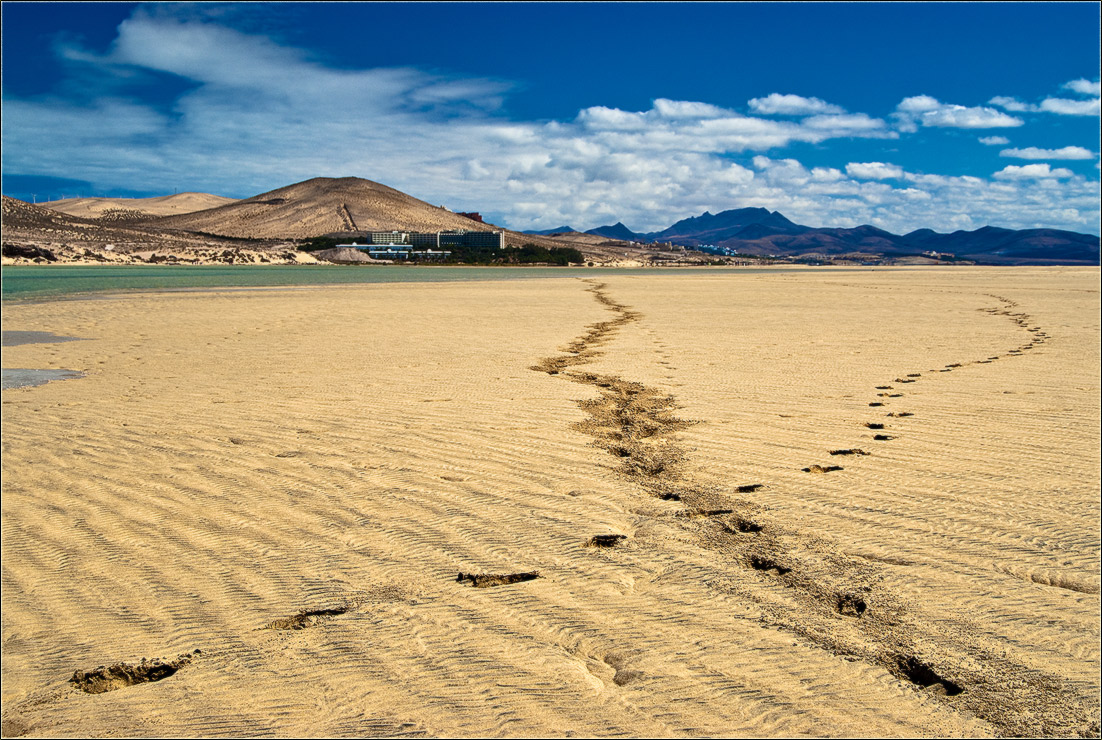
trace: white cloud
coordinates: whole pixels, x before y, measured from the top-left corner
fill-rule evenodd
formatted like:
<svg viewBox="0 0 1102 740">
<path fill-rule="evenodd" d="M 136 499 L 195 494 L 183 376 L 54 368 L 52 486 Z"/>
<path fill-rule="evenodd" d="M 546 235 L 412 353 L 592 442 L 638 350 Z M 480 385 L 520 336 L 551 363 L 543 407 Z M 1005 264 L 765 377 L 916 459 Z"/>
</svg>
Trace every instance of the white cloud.
<svg viewBox="0 0 1102 740">
<path fill-rule="evenodd" d="M 783 94 L 773 93 L 764 98 L 755 98 L 748 101 L 749 107 L 756 113 L 768 115 L 792 115 L 841 114 L 845 112 L 843 108 L 828 103 L 818 98 L 813 97 L 809 98 L 791 94 Z"/>
<path fill-rule="evenodd" d="M 1097 116 L 1102 114 L 1102 98 L 1095 98 L 1087 100 L 1078 100 L 1059 98 L 1046 98 L 1040 105 L 1040 110 L 1065 115 Z"/>
<path fill-rule="evenodd" d="M 1037 106 L 1020 101 L 1013 97 L 997 96 L 988 101 L 989 104 L 998 106 L 1012 112 L 1034 112 L 1038 110 Z"/>
<path fill-rule="evenodd" d="M 977 140 L 983 144 L 988 146 L 1003 145 L 1009 144 L 1011 142 L 1008 138 L 1001 136 L 991 136 L 987 137 L 981 137 Z"/>
<path fill-rule="evenodd" d="M 704 103 L 688 101 L 676 101 L 659 98 L 654 101 L 652 111 L 658 116 L 671 119 L 692 119 L 721 118 L 730 116 L 731 112 L 719 107 Z"/>
<path fill-rule="evenodd" d="M 930 96 L 924 95 L 920 95 L 906 98 L 897 106 L 897 110 L 907 113 L 917 114 L 939 110 L 942 104 L 936 99 Z"/>
<path fill-rule="evenodd" d="M 993 108 L 983 107 L 970 107 L 959 105 L 942 103 L 931 96 L 921 95 L 906 98 L 901 101 L 893 115 L 901 131 L 908 132 L 916 131 L 918 126 L 958 128 L 984 128 L 1015 127 L 1023 125 L 1023 121 Z"/>
<path fill-rule="evenodd" d="M 939 127 L 971 128 L 1015 127 L 1022 125 L 1023 121 L 990 108 L 970 107 L 955 105 L 946 105 L 939 109 L 922 114 L 921 119 L 923 125 Z"/>
<path fill-rule="evenodd" d="M 903 176 L 904 172 L 902 168 L 892 164 L 888 164 L 880 162 L 868 162 L 864 163 L 850 163 L 846 165 L 846 173 L 852 177 L 859 179 L 870 179 L 879 180 L 884 179 L 899 178 Z"/>
<path fill-rule="evenodd" d="M 1085 79 L 1078 79 L 1066 83 L 1061 87 L 1085 95 L 1089 95 L 1098 96 L 1102 95 L 1102 84 L 1098 81 L 1092 81 Z"/>
<path fill-rule="evenodd" d="M 1073 172 L 1065 168 L 1051 169 L 1048 163 L 1018 166 L 1009 165 L 994 174 L 993 177 L 1005 180 L 1028 179 L 1069 178 L 1073 176 Z"/>
<path fill-rule="evenodd" d="M 1000 156 L 1032 160 L 1045 159 L 1070 160 L 1095 159 L 1095 153 L 1086 148 L 1075 146 L 1067 146 L 1059 149 L 1043 149 L 1034 147 L 1005 149 L 1000 152 Z"/>
</svg>

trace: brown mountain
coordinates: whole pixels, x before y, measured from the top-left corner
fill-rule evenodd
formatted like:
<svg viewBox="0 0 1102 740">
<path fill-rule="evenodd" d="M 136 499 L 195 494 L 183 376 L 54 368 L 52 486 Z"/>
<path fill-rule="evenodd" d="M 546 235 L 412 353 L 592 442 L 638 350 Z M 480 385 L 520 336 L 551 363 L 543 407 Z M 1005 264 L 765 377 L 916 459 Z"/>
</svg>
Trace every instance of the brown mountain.
<svg viewBox="0 0 1102 740">
<path fill-rule="evenodd" d="M 365 179 L 349 177 L 345 178 L 316 178 L 281 188 L 229 204 L 192 213 L 143 221 L 144 226 L 249 239 L 302 239 L 340 232 L 406 230 L 413 231 L 469 230 L 504 230 L 469 219 L 442 207 L 432 205 L 389 187 Z M 537 241 L 525 236 L 525 241 Z"/>
</svg>

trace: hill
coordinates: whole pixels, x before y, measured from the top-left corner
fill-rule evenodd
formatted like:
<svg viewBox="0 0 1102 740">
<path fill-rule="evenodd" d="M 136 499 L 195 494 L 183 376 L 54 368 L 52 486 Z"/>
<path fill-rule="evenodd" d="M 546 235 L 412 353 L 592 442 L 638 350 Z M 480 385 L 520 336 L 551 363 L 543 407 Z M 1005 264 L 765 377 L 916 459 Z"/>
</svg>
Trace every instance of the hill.
<svg viewBox="0 0 1102 740">
<path fill-rule="evenodd" d="M 172 195 L 147 198 L 72 198 L 39 204 L 44 208 L 73 216 L 92 219 L 97 218 L 105 218 L 120 220 L 154 216 L 165 216 L 190 213 L 233 203 L 235 199 L 204 193 L 185 192 Z"/>
<path fill-rule="evenodd" d="M 633 232 L 621 222 L 617 222 L 615 225 L 598 227 L 587 231 L 587 234 L 602 236 L 607 238 L 625 241 L 642 241 L 644 236 Z"/>
<path fill-rule="evenodd" d="M 165 230 L 194 232 L 246 239 L 305 239 L 328 234 L 353 232 L 398 230 L 431 232 L 444 230 L 505 231 L 508 243 L 543 242 L 543 237 L 522 234 L 472 220 L 439 206 L 435 206 L 384 185 L 360 178 L 316 178 L 274 190 L 229 204 L 188 214 L 148 220 L 143 222 L 147 226 Z"/>
</svg>

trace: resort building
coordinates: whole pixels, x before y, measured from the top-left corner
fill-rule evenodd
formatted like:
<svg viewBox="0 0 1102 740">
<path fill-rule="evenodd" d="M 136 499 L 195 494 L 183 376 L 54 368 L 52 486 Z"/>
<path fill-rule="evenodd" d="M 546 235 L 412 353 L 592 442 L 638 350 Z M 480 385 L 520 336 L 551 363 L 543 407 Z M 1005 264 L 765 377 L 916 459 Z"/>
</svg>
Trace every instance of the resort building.
<svg viewBox="0 0 1102 740">
<path fill-rule="evenodd" d="M 504 232 L 467 231 L 413 232 L 395 231 L 385 232 L 369 232 L 363 237 L 366 244 L 360 244 L 355 241 L 349 244 L 339 244 L 338 247 L 350 247 L 365 251 L 374 259 L 408 259 L 413 258 L 436 259 L 444 259 L 452 253 L 447 248 L 483 248 L 500 249 L 505 247 Z"/>
</svg>

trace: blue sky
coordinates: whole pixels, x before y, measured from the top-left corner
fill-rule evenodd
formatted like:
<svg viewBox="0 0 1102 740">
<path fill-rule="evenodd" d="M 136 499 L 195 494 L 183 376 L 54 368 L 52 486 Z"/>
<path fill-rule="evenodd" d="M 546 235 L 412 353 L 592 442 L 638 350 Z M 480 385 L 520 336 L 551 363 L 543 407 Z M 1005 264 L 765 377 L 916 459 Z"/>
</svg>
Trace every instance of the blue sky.
<svg viewBox="0 0 1102 740">
<path fill-rule="evenodd" d="M 3 3 L 3 192 L 27 200 L 74 195 L 155 195 L 190 190 L 243 198 L 315 176 L 364 176 L 452 210 L 476 210 L 509 228 L 592 227 L 621 220 L 637 232 L 660 229 L 684 216 L 761 205 L 807 225 L 852 226 L 867 222 L 900 233 L 917 228 L 1048 227 L 1099 233 L 1099 5 L 1095 3 L 224 3 Z"/>
</svg>

